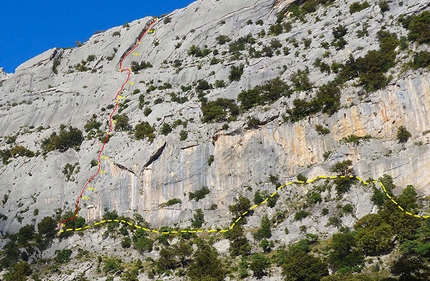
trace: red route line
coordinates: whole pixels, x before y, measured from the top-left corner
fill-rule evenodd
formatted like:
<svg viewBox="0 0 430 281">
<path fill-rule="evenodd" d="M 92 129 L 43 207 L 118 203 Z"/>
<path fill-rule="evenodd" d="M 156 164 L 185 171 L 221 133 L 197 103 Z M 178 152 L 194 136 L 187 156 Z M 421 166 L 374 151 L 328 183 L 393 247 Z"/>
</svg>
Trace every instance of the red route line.
<svg viewBox="0 0 430 281">
<path fill-rule="evenodd" d="M 141 40 L 151 27 L 158 21 L 156 17 L 148 26 L 137 42 L 123 57 L 120 61 L 119 72 L 127 72 L 127 77 L 125 81 L 121 86 L 121 87 L 117 92 L 114 99 L 116 101 L 115 106 L 109 117 L 109 130 L 106 134 L 104 141 L 100 150 L 97 157 L 98 164 L 96 173 L 93 174 L 86 182 L 84 186 L 83 186 L 75 204 L 75 216 L 61 221 L 57 224 L 59 229 L 66 223 L 74 220 L 78 217 L 79 211 L 79 205 L 81 201 L 83 195 L 91 181 L 95 179 L 95 177 L 99 175 L 101 170 L 100 168 L 101 162 L 101 157 L 105 147 L 109 139 L 109 135 L 113 130 L 113 117 L 118 107 L 118 97 L 124 89 L 125 85 L 129 82 L 131 73 L 131 68 L 123 68 L 123 62 L 135 49 L 139 47 Z"/>
</svg>

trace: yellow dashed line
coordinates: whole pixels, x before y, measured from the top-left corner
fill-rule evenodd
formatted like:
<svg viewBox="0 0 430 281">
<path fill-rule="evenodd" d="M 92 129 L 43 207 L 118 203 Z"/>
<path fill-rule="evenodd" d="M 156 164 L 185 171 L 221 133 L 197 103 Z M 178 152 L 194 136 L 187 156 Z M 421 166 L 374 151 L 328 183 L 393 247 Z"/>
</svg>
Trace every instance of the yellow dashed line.
<svg viewBox="0 0 430 281">
<path fill-rule="evenodd" d="M 219 230 L 220 229 L 209 229 L 205 230 L 201 229 L 190 230 L 186 229 L 179 230 L 165 231 L 161 231 L 156 229 L 152 229 L 146 228 L 127 220 L 123 219 L 114 219 L 102 220 L 95 222 L 91 225 L 87 225 L 83 227 L 73 228 L 59 229 L 58 234 L 65 232 L 76 231 L 80 231 L 95 227 L 101 224 L 114 222 L 117 223 L 121 222 L 142 230 L 149 232 L 166 235 L 184 233 L 225 233 L 233 229 L 235 225 L 253 210 L 267 203 L 270 197 L 274 197 L 279 192 L 274 191 L 270 196 L 266 198 L 259 204 L 252 205 L 249 209 L 244 212 L 230 224 L 227 228 Z M 318 176 L 305 182 L 304 181 L 288 182 L 284 185 L 276 188 L 279 190 L 285 187 L 294 183 L 299 184 L 304 184 L 311 183 L 319 179 L 327 179 L 346 178 L 357 179 L 361 183 L 366 185 L 370 183 L 365 181 L 361 177 L 345 176 Z M 430 215 L 423 215 L 421 216 L 404 210 L 393 197 L 389 195 L 385 187 L 382 182 L 373 179 L 372 183 L 376 183 L 380 185 L 385 194 L 390 201 L 397 205 L 398 208 L 406 214 L 413 217 L 422 219 L 426 219 L 430 218 Z M 101 158 L 107 159 L 106 155 Z M 102 173 L 103 170 L 99 171 Z"/>
</svg>

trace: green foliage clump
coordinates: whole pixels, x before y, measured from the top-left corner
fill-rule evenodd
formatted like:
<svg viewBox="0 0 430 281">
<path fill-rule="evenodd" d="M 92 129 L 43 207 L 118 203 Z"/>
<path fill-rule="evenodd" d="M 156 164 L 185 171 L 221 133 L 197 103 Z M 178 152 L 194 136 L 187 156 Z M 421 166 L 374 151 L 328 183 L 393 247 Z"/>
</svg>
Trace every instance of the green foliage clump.
<svg viewBox="0 0 430 281">
<path fill-rule="evenodd" d="M 74 170 L 76 174 L 79 170 L 79 163 L 77 162 L 73 165 L 67 162 L 63 169 L 63 173 L 66 177 L 66 181 L 70 181 L 70 180 L 74 181 L 74 178 L 72 176 L 74 172 Z M 77 171 L 75 171 L 75 168 L 77 168 Z"/>
<path fill-rule="evenodd" d="M 188 137 L 188 132 L 185 130 L 181 130 L 179 136 L 181 137 L 179 138 L 181 142 L 182 141 L 183 141 L 187 139 Z"/>
<path fill-rule="evenodd" d="M 255 234 L 253 235 L 255 239 L 259 241 L 265 238 L 269 239 L 272 235 L 271 228 L 271 222 L 266 214 L 262 219 L 260 229 L 259 228 Z"/>
<path fill-rule="evenodd" d="M 136 139 L 139 140 L 147 138 L 149 140 L 148 141 L 152 142 L 155 138 L 155 133 L 154 135 L 155 129 L 146 121 L 140 123 L 135 126 L 135 130 L 134 134 Z"/>
<path fill-rule="evenodd" d="M 172 128 L 170 124 L 166 123 L 164 123 L 161 129 L 161 134 L 165 135 L 166 136 L 170 133 L 172 132 Z"/>
<path fill-rule="evenodd" d="M 197 228 L 203 227 L 202 226 L 204 222 L 204 215 L 202 209 L 198 208 L 200 209 L 196 209 L 196 211 L 194 215 L 191 223 L 192 227 Z"/>
<path fill-rule="evenodd" d="M 299 211 L 294 215 L 294 219 L 297 221 L 303 220 L 302 219 L 307 217 L 310 214 L 307 211 L 301 210 Z"/>
<path fill-rule="evenodd" d="M 220 281 L 225 280 L 226 272 L 223 268 L 223 265 L 219 259 L 216 249 L 202 239 L 197 239 L 197 249 L 193 256 L 193 262 L 190 266 L 186 272 L 191 281 L 209 280 L 214 281 Z"/>
<path fill-rule="evenodd" d="M 372 137 L 369 135 L 362 136 L 358 136 L 353 134 L 354 135 L 348 135 L 348 136 L 341 139 L 341 142 L 347 143 L 351 143 L 355 145 L 353 146 L 357 146 L 362 140 L 365 141 L 370 140 Z"/>
<path fill-rule="evenodd" d="M 362 11 L 363 10 L 371 6 L 370 5 L 367 1 L 365 1 L 361 3 L 360 2 L 356 2 L 352 3 L 349 7 L 350 14 L 351 14 Z"/>
<path fill-rule="evenodd" d="M 104 261 L 103 271 L 106 273 L 110 273 L 114 274 L 115 273 L 122 272 L 123 268 L 121 259 L 117 258 L 107 258 L 102 260 Z"/>
<path fill-rule="evenodd" d="M 244 65 L 242 64 L 238 66 L 232 66 L 230 70 L 229 77 L 230 82 L 237 81 L 239 81 L 240 80 L 243 73 L 244 67 Z"/>
<path fill-rule="evenodd" d="M 357 243 L 356 239 L 352 233 L 338 233 L 333 235 L 331 247 L 332 251 L 329 255 L 328 261 L 333 268 L 337 271 L 345 273 L 350 272 L 359 271 L 364 261 L 364 257 L 361 251 L 361 249 L 357 248 Z"/>
<path fill-rule="evenodd" d="M 90 132 L 92 130 L 99 131 L 99 129 L 102 124 L 102 123 L 97 121 L 97 117 L 94 113 L 93 115 L 87 122 L 84 127 L 85 132 Z"/>
<path fill-rule="evenodd" d="M 207 162 L 210 167 L 212 163 L 213 163 L 215 159 L 214 160 L 214 155 L 210 155 L 207 161 Z"/>
<path fill-rule="evenodd" d="M 183 202 L 178 198 L 173 198 L 175 199 L 171 199 L 164 203 L 160 204 L 159 205 L 160 208 L 162 208 L 170 206 L 177 204 L 181 204 Z"/>
<path fill-rule="evenodd" d="M 182 104 L 188 101 L 188 97 L 186 96 L 181 97 L 176 94 L 172 92 L 173 93 L 169 93 L 172 102 L 176 102 Z"/>
<path fill-rule="evenodd" d="M 118 115 L 114 115 L 112 118 L 115 122 L 115 130 L 119 131 L 130 130 L 129 119 L 129 117 L 125 114 L 116 114 Z"/>
<path fill-rule="evenodd" d="M 135 73 L 136 73 L 140 70 L 148 68 L 151 68 L 152 66 L 149 62 L 141 61 L 143 62 L 132 61 L 131 64 L 131 70 Z"/>
<path fill-rule="evenodd" d="M 400 126 L 397 131 L 397 139 L 399 143 L 406 143 L 412 135 L 411 134 L 404 126 Z"/>
<path fill-rule="evenodd" d="M 224 44 L 229 42 L 232 40 L 226 35 L 220 35 L 214 39 L 218 40 L 217 41 L 219 45 L 224 45 Z"/>
<path fill-rule="evenodd" d="M 415 41 L 419 43 L 420 44 L 429 44 L 430 42 L 430 27 L 429 29 L 430 21 L 430 11 L 427 10 L 415 16 L 412 16 L 407 19 L 407 23 L 408 21 L 407 27 L 409 31 L 408 38 L 411 41 Z"/>
<path fill-rule="evenodd" d="M 290 115 L 285 118 L 290 121 L 295 122 L 321 111 L 326 114 L 331 115 L 340 109 L 340 99 L 341 93 L 339 88 L 334 81 L 329 83 L 319 86 L 316 96 L 312 100 L 308 101 L 304 99 L 295 99 L 293 102 L 294 107 L 290 109 L 287 109 L 287 113 Z"/>
<path fill-rule="evenodd" d="M 352 164 L 352 161 L 350 160 L 343 160 L 345 161 L 338 162 L 331 166 L 330 168 L 330 172 L 332 172 L 342 176 L 348 176 L 353 174 L 353 169 L 351 168 Z"/>
<path fill-rule="evenodd" d="M 32 151 L 20 145 L 16 145 L 10 149 L 0 150 L 0 156 L 2 159 L 3 164 L 8 165 L 6 164 L 10 163 L 9 159 L 13 157 L 15 158 L 18 157 L 34 157 L 35 155 L 36 154 Z"/>
<path fill-rule="evenodd" d="M 198 57 L 204 57 L 211 53 L 211 50 L 207 49 L 206 47 L 202 50 L 200 47 L 193 45 L 189 48 L 188 55 Z"/>
<path fill-rule="evenodd" d="M 56 258 L 55 256 L 55 261 L 58 263 L 68 263 L 66 262 L 70 261 L 70 257 L 72 253 L 72 250 L 70 249 L 64 249 L 62 250 L 55 250 Z"/>
<path fill-rule="evenodd" d="M 202 188 L 193 193 L 194 192 L 190 192 L 189 195 L 189 200 L 193 200 L 194 199 L 197 203 L 200 200 L 205 198 L 207 194 L 211 193 L 210 192 L 209 188 L 207 186 L 203 186 Z"/>
<path fill-rule="evenodd" d="M 327 262 L 326 262 L 320 258 L 314 256 L 310 253 L 309 244 L 309 240 L 302 240 L 297 243 L 290 246 L 288 250 L 281 249 L 277 251 L 276 259 L 277 263 L 282 269 L 282 274 L 286 280 L 295 280 L 318 281 L 325 276 L 329 275 L 327 267 L 328 267 Z"/>
<path fill-rule="evenodd" d="M 268 275 L 268 269 L 270 269 L 270 260 L 263 254 L 259 253 L 255 253 L 250 257 L 251 261 L 249 265 L 249 267 L 253 272 L 253 276 L 259 279 L 263 278 L 263 277 Z"/>
<path fill-rule="evenodd" d="M 141 229 L 137 229 L 133 235 L 132 238 L 134 248 L 141 253 L 147 252 L 151 252 L 153 248 L 154 241 L 147 237 L 147 233 L 143 230 Z"/>
<path fill-rule="evenodd" d="M 275 207 L 276 204 L 279 197 L 278 193 L 277 193 L 273 196 L 271 196 L 267 190 L 265 190 L 262 192 L 259 191 L 261 190 L 257 190 L 254 195 L 254 199 L 253 199 L 255 204 L 260 204 L 265 200 L 267 199 L 267 205 L 271 208 Z"/>
<path fill-rule="evenodd" d="M 247 198 L 242 195 L 239 195 L 239 197 L 234 199 L 235 203 L 235 204 L 229 206 L 229 209 L 230 211 L 233 215 L 234 219 L 235 219 L 241 216 L 246 211 L 248 211 L 251 206 L 251 201 Z M 245 224 L 246 222 L 246 217 L 244 217 L 237 223 L 240 224 Z M 248 212 L 249 215 L 252 212 Z"/>
<path fill-rule="evenodd" d="M 234 120 L 239 114 L 239 109 L 235 102 L 235 100 L 231 99 L 221 98 L 216 99 L 218 100 L 212 101 L 202 101 L 201 110 L 203 115 L 202 120 L 203 123 L 220 122 L 231 120 Z"/>
<path fill-rule="evenodd" d="M 430 69 L 430 52 L 426 51 L 421 51 L 419 52 L 414 54 L 413 61 L 410 63 L 412 68 L 416 70 L 417 69 L 421 68 L 425 68 Z"/>
<path fill-rule="evenodd" d="M 58 150 L 61 152 L 66 152 L 69 148 L 73 148 L 79 150 L 80 146 L 84 139 L 82 131 L 78 129 L 71 126 L 66 131 L 66 126 L 62 125 L 58 134 L 54 132 L 47 138 L 42 141 L 42 148 L 45 154 L 54 150 Z"/>
<path fill-rule="evenodd" d="M 252 89 L 240 92 L 238 96 L 238 100 L 241 104 L 241 109 L 248 110 L 259 105 L 263 105 L 272 103 L 276 101 L 280 98 L 284 96 L 289 97 L 292 93 L 289 86 L 283 81 L 278 77 L 274 79 L 267 81 L 265 84 L 256 86 Z"/>
<path fill-rule="evenodd" d="M 316 126 L 315 124 L 315 130 L 317 131 L 318 135 L 326 135 L 330 133 L 330 130 L 329 129 L 317 124 Z"/>
</svg>

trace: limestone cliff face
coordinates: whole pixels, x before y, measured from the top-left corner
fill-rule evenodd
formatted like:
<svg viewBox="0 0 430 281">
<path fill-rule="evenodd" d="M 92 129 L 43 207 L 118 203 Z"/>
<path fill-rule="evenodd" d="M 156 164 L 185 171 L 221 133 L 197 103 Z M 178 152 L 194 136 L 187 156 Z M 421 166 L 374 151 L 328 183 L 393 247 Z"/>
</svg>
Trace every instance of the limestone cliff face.
<svg viewBox="0 0 430 281">
<path fill-rule="evenodd" d="M 295 178 L 299 172 L 310 177 L 329 173 L 328 168 L 338 161 L 349 159 L 353 160 L 355 173 L 363 178 L 377 178 L 385 174 L 391 175 L 399 186 L 414 185 L 421 194 L 430 195 L 430 178 L 426 168 L 430 165 L 429 135 L 425 134 L 430 128 L 430 73 L 422 70 L 400 73 L 400 66 L 393 70 L 393 78 L 389 86 L 374 93 L 358 94 L 359 89 L 350 85 L 344 86 L 342 94 L 342 109 L 331 116 L 318 114 L 296 123 L 285 123 L 282 116 L 295 97 L 305 98 L 306 93 L 298 93 L 289 98 L 283 97 L 271 106 L 258 107 L 229 123 L 229 129 L 222 129 L 222 124 L 203 124 L 198 93 L 192 90 L 182 94 L 181 86 L 191 85 L 203 78 L 213 85 L 216 80 L 225 80 L 227 87 L 212 89 L 206 96 L 210 101 L 219 98 L 236 98 L 239 92 L 279 76 L 286 81 L 299 69 L 309 68 L 311 81 L 320 86 L 334 78 L 334 74 L 323 74 L 311 64 L 326 51 L 320 45 L 323 40 L 331 41 L 332 17 L 348 27 L 347 48 L 337 51 L 331 46 L 328 62 L 343 62 L 351 53 L 358 57 L 377 47 L 376 33 L 379 29 L 379 21 L 387 21 L 390 14 L 394 17 L 407 12 L 425 10 L 428 1 L 406 1 L 403 7 L 394 5 L 387 16 L 380 15 L 378 5 L 349 17 L 346 4 L 316 11 L 323 21 L 310 20 L 305 23 L 294 22 L 292 30 L 277 37 L 286 47 L 285 39 L 295 38 L 299 41 L 312 35 L 310 49 L 288 45 L 291 50 L 289 54 L 258 58 L 246 58 L 246 51 L 238 61 L 232 60 L 221 52 L 229 50 L 227 45 L 218 45 L 215 37 L 227 34 L 232 40 L 251 33 L 262 45 L 269 45 L 274 36 L 258 37 L 258 33 L 275 22 L 277 14 L 294 1 L 255 0 L 207 1 L 196 2 L 169 15 L 170 21 L 161 20 L 154 25 L 155 32 L 146 34 L 138 48 L 122 64 L 128 68 L 134 60 L 150 62 L 152 67 L 134 73 L 122 94 L 130 100 L 123 112 L 127 114 L 133 127 L 141 121 L 147 121 L 156 128 L 157 136 L 154 141 L 136 140 L 128 132 L 115 132 L 106 147 L 101 164 L 103 173 L 90 183 L 91 190 L 86 191 L 80 214 L 88 220 L 101 218 L 105 208 L 130 216 L 138 212 L 155 227 L 177 224 L 188 226 L 194 209 L 205 209 L 207 227 L 225 227 L 231 218 L 228 207 L 239 193 L 251 198 L 257 189 L 270 190 L 269 175 L 278 175 L 282 183 Z M 82 129 L 94 113 L 102 124 L 102 130 L 108 130 L 109 106 L 114 104 L 113 99 L 127 75 L 118 71 L 121 56 L 133 45 L 152 18 L 146 17 L 123 27 L 116 27 L 93 36 L 82 46 L 70 49 L 51 49 L 21 65 L 10 76 L 0 71 L 0 131 L 2 136 L 1 149 L 10 147 L 5 137 L 17 135 L 16 143 L 34 151 L 41 150 L 41 141 L 64 124 Z M 89 164 L 96 156 L 101 147 L 100 140 L 84 140 L 79 151 L 51 152 L 44 156 L 15 158 L 7 165 L 0 164 L 0 197 L 8 196 L 0 210 L 8 219 L 0 222 L 1 232 L 15 232 L 24 224 L 34 223 L 58 209 L 73 210 L 75 201 L 83 185 L 97 169 Z M 219 50 L 221 63 L 210 64 L 211 56 L 197 58 L 187 54 L 192 45 Z M 210 187 L 210 195 L 198 202 L 188 200 L 188 194 L 204 186 Z M 173 124 L 177 119 L 188 121 L 187 128 L 180 124 L 167 137 L 159 133 L 163 123 Z M 228 82 L 230 67 L 245 64 L 242 80 Z M 68 163 L 78 163 L 79 171 L 67 182 L 61 170 Z M 398 144 L 396 137 L 398 126 L 405 126 L 412 136 L 406 144 Z M 355 34 L 361 20 L 369 23 L 369 36 L 364 43 Z M 350 134 L 373 137 L 356 146 L 340 141 Z M 139 94 L 131 94 L 138 88 L 153 111 L 147 117 L 139 107 Z M 170 92 L 188 96 L 189 101 L 181 104 L 170 101 Z M 263 122 L 257 129 L 249 129 L 246 123 L 251 115 Z M 332 131 L 327 135 L 318 135 L 314 127 L 318 124 L 323 125 Z M 165 83 L 171 84 L 173 89 L 159 89 L 146 93 L 150 85 L 161 86 Z M 165 207 L 159 205 L 176 197 L 183 203 Z M 148 165 L 151 156 L 165 144 L 159 157 Z M 402 36 L 407 32 L 394 24 L 391 29 Z M 181 130 L 188 131 L 188 138 L 181 141 L 178 136 Z M 373 209 L 368 204 L 359 212 L 368 213 Z M 79 65 L 87 67 L 89 71 L 79 71 Z M 214 163 L 208 164 L 209 156 L 214 155 Z M 323 155 L 328 150 L 332 152 L 326 160 Z M 208 210 L 215 203 L 219 209 Z M 263 27 L 254 23 L 262 19 Z M 164 102 L 154 104 L 160 97 Z M 180 66 L 174 67 L 175 59 Z"/>
</svg>

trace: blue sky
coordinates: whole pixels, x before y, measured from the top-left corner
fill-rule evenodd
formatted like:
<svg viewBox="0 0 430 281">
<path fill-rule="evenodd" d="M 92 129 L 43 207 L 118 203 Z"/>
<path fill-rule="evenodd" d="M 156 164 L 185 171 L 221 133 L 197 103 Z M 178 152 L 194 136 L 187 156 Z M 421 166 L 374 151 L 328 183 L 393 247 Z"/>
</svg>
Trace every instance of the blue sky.
<svg viewBox="0 0 430 281">
<path fill-rule="evenodd" d="M 84 0 L 13 0 L 2 3 L 0 10 L 0 66 L 10 73 L 14 71 L 17 66 L 36 55 L 54 47 L 74 47 L 76 41 L 86 41 L 95 31 L 103 30 L 150 15 L 158 16 L 186 6 L 195 0 L 176 0 L 152 1 L 144 0 L 138 1 Z"/>
</svg>

